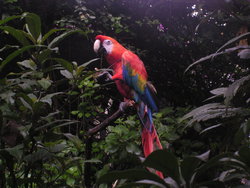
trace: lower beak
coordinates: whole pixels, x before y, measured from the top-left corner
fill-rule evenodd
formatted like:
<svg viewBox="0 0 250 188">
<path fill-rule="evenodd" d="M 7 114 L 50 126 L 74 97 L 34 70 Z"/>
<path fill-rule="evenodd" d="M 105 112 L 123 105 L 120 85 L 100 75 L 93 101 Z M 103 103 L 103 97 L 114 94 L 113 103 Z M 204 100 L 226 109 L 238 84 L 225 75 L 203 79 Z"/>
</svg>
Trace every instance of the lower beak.
<svg viewBox="0 0 250 188">
<path fill-rule="evenodd" d="M 101 45 L 97 52 L 98 55 L 106 55 L 107 53 L 106 49 Z"/>
</svg>

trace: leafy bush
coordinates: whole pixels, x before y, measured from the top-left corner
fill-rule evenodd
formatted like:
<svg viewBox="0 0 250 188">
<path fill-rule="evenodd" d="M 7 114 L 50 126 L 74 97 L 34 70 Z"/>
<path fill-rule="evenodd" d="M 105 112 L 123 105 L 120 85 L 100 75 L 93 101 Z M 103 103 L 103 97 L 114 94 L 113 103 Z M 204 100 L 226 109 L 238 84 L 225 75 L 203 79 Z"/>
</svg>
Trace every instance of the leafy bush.
<svg viewBox="0 0 250 188">
<path fill-rule="evenodd" d="M 10 49 L 12 50 L 1 63 L 0 70 L 2 73 L 4 68 L 10 64 L 19 67 L 16 72 L 11 72 L 1 79 L 0 96 L 0 123 L 1 144 L 0 155 L 1 171 L 0 175 L 1 179 L 1 186 L 20 187 L 29 186 L 48 187 L 54 185 L 80 186 L 84 184 L 82 178 L 85 157 L 80 155 L 84 150 L 83 143 L 78 136 L 73 135 L 72 132 L 61 131 L 61 129 L 78 125 L 80 121 L 65 118 L 64 104 L 69 96 L 67 90 L 62 90 L 58 91 L 58 87 L 61 87 L 61 82 L 65 82 L 59 74 L 60 73 L 68 79 L 76 79 L 83 74 L 83 70 L 87 64 L 79 66 L 64 59 L 58 57 L 58 45 L 61 40 L 70 35 L 77 32 L 85 35 L 84 31 L 76 30 L 53 29 L 42 36 L 40 18 L 36 15 L 32 13 L 25 13 L 20 16 L 13 16 L 0 21 L 0 29 L 5 33 L 10 35 L 16 39 L 19 44 L 11 45 L 8 44 L 0 50 L 4 52 Z M 19 19 L 24 20 L 24 31 L 5 24 L 15 19 Z M 82 87 L 86 87 L 91 89 L 92 85 L 84 83 Z"/>
<path fill-rule="evenodd" d="M 151 168 L 163 172 L 166 177 L 164 181 L 152 173 L 140 168 L 120 171 L 114 171 L 106 174 L 99 178 L 98 183 L 115 183 L 121 187 L 129 187 L 143 185 L 153 185 L 157 187 L 224 187 L 231 186 L 248 187 L 250 175 L 249 170 L 250 149 L 249 148 L 250 141 L 249 137 L 250 133 L 249 115 L 249 87 L 250 81 L 249 73 L 238 80 L 233 81 L 228 87 L 218 88 L 211 91 L 214 96 L 205 101 L 217 100 L 218 102 L 209 103 L 195 109 L 185 115 L 181 121 L 188 119 L 190 120 L 182 125 L 185 129 L 198 124 L 200 128 L 196 130 L 201 134 L 207 134 L 214 139 L 218 139 L 216 147 L 212 147 L 213 141 L 208 144 L 212 149 L 200 155 L 184 157 L 180 160 L 171 152 L 167 150 L 159 150 L 154 152 L 145 159 L 141 164 L 146 168 Z M 249 49 L 249 46 L 242 46 L 230 48 L 220 52 L 225 47 L 249 35 L 249 32 L 229 41 L 219 49 L 216 53 L 203 58 L 192 64 L 188 69 L 192 66 L 211 58 L 241 49 Z M 218 132 L 223 131 L 223 134 L 211 134 L 215 129 Z M 250 58 L 246 54 L 243 59 Z M 163 115 L 159 112 L 158 119 Z M 164 119 L 157 123 L 164 122 Z M 240 184 L 247 184 L 246 186 Z"/>
</svg>

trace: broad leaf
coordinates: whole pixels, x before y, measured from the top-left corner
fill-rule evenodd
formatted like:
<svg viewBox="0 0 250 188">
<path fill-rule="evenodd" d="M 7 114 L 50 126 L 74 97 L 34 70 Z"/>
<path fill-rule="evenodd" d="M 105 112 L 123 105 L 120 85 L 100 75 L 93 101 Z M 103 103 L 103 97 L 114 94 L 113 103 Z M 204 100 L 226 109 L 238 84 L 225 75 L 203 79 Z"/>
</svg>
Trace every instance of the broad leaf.
<svg viewBox="0 0 250 188">
<path fill-rule="evenodd" d="M 29 50 L 33 48 L 41 47 L 45 47 L 46 46 L 31 45 L 30 46 L 26 46 L 22 48 L 15 51 L 9 55 L 7 57 L 3 62 L 2 60 L 0 67 L 0 71 L 2 71 L 2 70 L 6 65 L 7 64 L 16 57 L 21 54 L 24 53 L 24 52 Z"/>
<path fill-rule="evenodd" d="M 63 92 L 55 92 L 57 93 L 52 93 L 45 96 L 40 99 L 41 103 L 42 102 L 48 103 L 51 107 L 52 103 L 52 97 L 57 96 L 55 95 L 63 94 Z"/>
<path fill-rule="evenodd" d="M 68 71 L 71 73 L 73 72 L 73 67 L 72 63 L 71 63 L 68 61 L 62 58 L 51 58 L 51 60 L 53 60 L 57 62 L 58 63 Z"/>
<path fill-rule="evenodd" d="M 243 39 L 244 38 L 245 38 L 250 35 L 250 32 L 246 32 L 248 33 L 244 33 L 238 36 L 233 38 L 233 39 L 230 40 L 222 46 L 216 51 L 216 53 L 220 51 L 226 47 L 231 44 L 234 44 L 238 41 Z"/>
<path fill-rule="evenodd" d="M 186 184 L 192 185 L 190 184 L 192 184 L 193 176 L 195 176 L 195 171 L 198 166 L 201 162 L 198 158 L 194 157 L 189 157 L 185 158 L 182 162 L 180 168 L 181 166 L 181 172 L 182 176 L 186 182 Z"/>
<path fill-rule="evenodd" d="M 172 178 L 179 184 L 181 184 L 181 180 L 180 176 L 178 160 L 177 159 L 170 151 L 166 150 L 156 150 L 147 157 L 143 163 L 144 165 L 148 167 L 153 168 L 164 173 L 164 175 L 166 175 Z"/>
<path fill-rule="evenodd" d="M 23 31 L 21 30 L 16 29 L 10 26 L 0 26 L 0 29 L 6 32 L 14 37 L 19 42 L 24 46 L 26 46 L 30 45 L 30 43 L 27 39 Z"/>
<path fill-rule="evenodd" d="M 17 62 L 18 64 L 24 67 L 32 70 L 36 70 L 37 68 L 36 64 L 34 62 L 34 60 L 33 62 L 30 58 L 30 60 L 26 60 L 19 62 Z"/>
<path fill-rule="evenodd" d="M 190 68 L 202 62 L 206 61 L 210 59 L 212 59 L 217 56 L 230 53 L 243 49 L 250 49 L 250 46 L 236 46 L 238 47 L 233 47 L 225 50 L 221 52 L 217 52 L 201 58 L 190 65 L 188 66 L 184 72 L 186 73 Z"/>
<path fill-rule="evenodd" d="M 112 183 L 116 181 L 118 179 L 125 179 L 133 181 L 143 180 L 147 179 L 161 184 L 167 186 L 167 184 L 160 178 L 156 175 L 145 170 L 139 169 L 132 169 L 132 170 L 114 171 L 106 174 L 100 177 L 97 182 L 98 184 L 105 183 Z"/>
<path fill-rule="evenodd" d="M 245 50 L 241 50 L 238 54 L 238 56 L 242 59 L 250 59 L 250 49 L 243 49 Z"/>
<path fill-rule="evenodd" d="M 37 81 L 41 87 L 45 90 L 46 90 L 51 86 L 52 82 L 52 81 L 48 79 L 42 78 L 42 79 Z"/>
<path fill-rule="evenodd" d="M 71 141 L 79 151 L 81 150 L 83 146 L 81 145 L 83 144 L 81 140 L 76 136 L 71 134 L 72 133 L 64 133 L 63 135 Z"/>
<path fill-rule="evenodd" d="M 42 44 L 53 34 L 59 31 L 63 31 L 67 29 L 52 29 L 44 35 L 41 40 L 41 44 Z"/>
<path fill-rule="evenodd" d="M 66 37 L 76 33 L 80 33 L 85 35 L 85 33 L 83 31 L 79 30 L 69 30 L 71 31 L 67 31 L 60 35 L 56 37 L 50 42 L 48 46 L 49 48 L 53 48 L 57 46 L 59 42 L 60 42 Z"/>
<path fill-rule="evenodd" d="M 227 89 L 224 95 L 225 95 L 225 104 L 228 105 L 230 104 L 230 102 L 236 94 L 241 86 L 245 83 L 245 82 L 250 80 L 250 75 L 246 76 L 241 78 L 242 79 L 237 80 L 230 85 Z"/>
<path fill-rule="evenodd" d="M 202 134 L 208 131 L 216 128 L 222 126 L 221 122 L 220 124 L 212 125 L 214 126 L 209 126 L 208 128 L 204 129 L 199 133 Z"/>
<path fill-rule="evenodd" d="M 23 17 L 19 15 L 20 16 L 12 16 L 8 17 L 3 20 L 0 20 L 0 25 L 2 25 L 12 20 Z"/>
<path fill-rule="evenodd" d="M 41 148 L 43 149 L 40 149 L 37 151 L 24 157 L 24 160 L 27 161 L 27 162 L 32 164 L 38 161 L 45 160 L 46 160 L 52 157 L 52 154 L 45 149 Z"/>
<path fill-rule="evenodd" d="M 33 13 L 25 13 L 24 12 L 23 17 L 25 17 L 26 23 L 27 23 L 26 28 L 29 34 L 31 34 L 31 35 L 35 40 L 36 42 L 40 36 L 41 38 L 41 21 L 39 16 Z"/>
<path fill-rule="evenodd" d="M 247 146 L 245 146 L 241 148 L 238 153 L 241 159 L 247 164 L 248 168 L 250 167 L 250 148 Z"/>
</svg>

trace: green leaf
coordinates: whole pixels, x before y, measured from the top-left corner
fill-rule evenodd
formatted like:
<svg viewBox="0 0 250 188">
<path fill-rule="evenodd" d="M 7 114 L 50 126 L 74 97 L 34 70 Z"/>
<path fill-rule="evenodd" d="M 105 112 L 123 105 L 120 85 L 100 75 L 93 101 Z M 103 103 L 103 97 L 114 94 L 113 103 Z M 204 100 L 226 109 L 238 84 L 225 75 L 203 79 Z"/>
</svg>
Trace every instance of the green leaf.
<svg viewBox="0 0 250 188">
<path fill-rule="evenodd" d="M 190 65 L 188 66 L 184 72 L 185 73 L 192 67 L 198 64 L 207 60 L 212 59 L 217 56 L 230 53 L 243 49 L 249 49 L 250 47 L 250 46 L 235 46 L 237 47 L 233 47 L 225 50 L 221 52 L 217 52 L 201 58 Z"/>
<path fill-rule="evenodd" d="M 238 153 L 241 159 L 247 164 L 248 168 L 250 167 L 250 148 L 247 146 L 243 146 L 239 151 Z"/>
<path fill-rule="evenodd" d="M 60 73 L 65 77 L 68 79 L 72 79 L 73 78 L 73 74 L 67 70 L 60 70 Z"/>
<path fill-rule="evenodd" d="M 241 113 L 241 108 L 230 108 L 225 105 L 223 105 L 219 103 L 211 103 L 204 105 L 193 110 L 184 116 L 181 120 L 182 121 L 191 117 L 193 118 L 188 122 L 189 123 L 185 126 L 188 126 L 196 122 L 206 121 L 211 119 L 220 118 L 227 118 L 235 115 Z"/>
<path fill-rule="evenodd" d="M 214 168 L 218 168 L 218 167 L 223 165 L 225 163 L 228 165 L 230 165 L 230 162 L 234 164 L 236 164 L 234 163 L 241 164 L 236 161 L 237 160 L 232 160 L 234 156 L 233 155 L 232 153 L 224 153 L 220 154 L 214 157 L 205 163 L 197 169 L 196 177 L 201 176 L 202 176 L 203 173 L 208 171 L 210 169 L 214 167 Z"/>
<path fill-rule="evenodd" d="M 29 34 L 31 34 L 31 35 L 35 40 L 36 42 L 40 36 L 41 38 L 41 21 L 39 16 L 33 13 L 25 13 L 21 16 L 25 17 L 25 20 L 27 24 L 26 23 L 26 28 Z"/>
<path fill-rule="evenodd" d="M 9 44 L 6 45 L 0 49 L 0 52 L 3 52 L 5 50 L 14 48 L 17 49 L 20 47 L 16 45 L 7 45 Z"/>
<path fill-rule="evenodd" d="M 227 46 L 231 44 L 234 44 L 238 41 L 243 39 L 244 38 L 245 38 L 250 35 L 250 32 L 246 32 L 248 33 L 245 33 L 233 38 L 233 39 L 230 40 L 219 48 L 216 52 L 216 53 L 222 50 L 223 49 Z"/>
<path fill-rule="evenodd" d="M 0 20 L 0 25 L 2 25 L 14 19 L 20 18 L 23 16 L 18 15 L 20 16 L 12 16 L 8 17 L 3 20 Z"/>
<path fill-rule="evenodd" d="M 242 59 L 250 59 L 250 50 L 248 49 L 243 49 L 245 50 L 241 50 L 238 54 L 238 56 Z"/>
<path fill-rule="evenodd" d="M 188 157 L 186 158 L 185 158 L 181 164 L 181 173 L 183 177 L 186 182 L 186 184 L 191 185 L 193 182 L 193 178 L 195 175 L 195 171 L 198 166 L 199 165 L 201 161 L 198 158 L 194 157 Z"/>
<path fill-rule="evenodd" d="M 56 144 L 52 146 L 46 148 L 49 152 L 56 153 L 60 152 L 64 150 L 68 147 L 67 144 L 63 143 L 59 143 L 61 144 Z"/>
<path fill-rule="evenodd" d="M 7 64 L 16 57 L 24 52 L 29 50 L 33 48 L 41 47 L 45 47 L 46 46 L 31 45 L 30 46 L 26 46 L 22 48 L 15 51 L 9 55 L 7 57 L 4 61 L 1 62 L 0 69 L 0 73 L 6 64 Z"/>
<path fill-rule="evenodd" d="M 17 145 L 11 148 L 1 149 L 0 151 L 7 151 L 7 152 L 18 160 L 21 160 L 23 152 L 23 144 L 18 144 L 20 145 Z"/>
<path fill-rule="evenodd" d="M 40 84 L 38 85 L 41 85 L 44 90 L 46 90 L 51 86 L 52 82 L 52 81 L 48 79 L 42 78 L 43 79 L 36 81 Z"/>
<path fill-rule="evenodd" d="M 181 184 L 181 180 L 180 175 L 178 161 L 176 157 L 170 152 L 167 150 L 156 150 L 147 157 L 143 163 L 144 165 L 148 167 L 153 168 L 164 173 L 166 175 L 172 178 L 179 184 Z"/>
<path fill-rule="evenodd" d="M 20 95 L 19 93 L 20 99 L 21 101 L 24 106 L 29 109 L 32 110 L 33 103 L 34 103 L 32 99 L 27 95 L 23 93 L 21 93 Z"/>
<path fill-rule="evenodd" d="M 137 187 L 141 185 L 142 186 L 149 185 L 153 185 L 157 187 L 158 188 L 162 188 L 171 187 L 169 186 L 160 184 L 160 183 L 150 180 L 141 180 L 139 181 L 138 181 L 134 183 L 128 183 L 124 185 L 119 186 L 119 188 L 128 188 Z M 172 188 L 174 188 L 173 186 Z"/>
<path fill-rule="evenodd" d="M 209 159 L 210 151 L 209 149 L 208 151 L 200 155 L 196 156 L 195 157 L 200 160 L 205 162 Z"/>
<path fill-rule="evenodd" d="M 80 33 L 86 35 L 86 33 L 81 30 L 69 30 L 71 31 L 67 31 L 60 35 L 56 37 L 50 42 L 48 46 L 49 48 L 53 48 L 57 46 L 59 42 L 60 42 L 66 37 L 71 35 L 75 33 Z"/>
<path fill-rule="evenodd" d="M 234 137 L 234 143 L 237 145 L 239 145 L 245 141 L 247 141 L 248 136 L 249 138 L 250 130 L 250 119 L 246 120 L 248 121 L 242 123 L 240 127 L 236 133 Z"/>
<path fill-rule="evenodd" d="M 243 77 L 240 79 L 233 82 L 227 89 L 224 95 L 225 97 L 225 104 L 228 105 L 230 104 L 230 102 L 236 94 L 241 86 L 245 83 L 245 82 L 250 80 L 250 75 Z"/>
<path fill-rule="evenodd" d="M 52 55 L 53 49 L 46 49 L 41 51 L 40 51 L 38 55 L 37 54 L 37 58 L 40 63 L 43 63 L 50 58 L 51 53 Z"/>
<path fill-rule="evenodd" d="M 130 169 L 132 170 L 115 171 L 108 173 L 100 177 L 97 181 L 98 184 L 105 183 L 112 183 L 116 181 L 118 179 L 125 179 L 133 181 L 142 180 L 146 180 L 144 179 L 151 180 L 160 184 L 167 186 L 167 184 L 161 178 L 154 174 L 142 169 Z"/>
<path fill-rule="evenodd" d="M 82 142 L 77 136 L 73 135 L 70 133 L 64 133 L 63 135 L 71 141 L 79 151 L 81 150 L 83 146 L 82 147 Z"/>
<path fill-rule="evenodd" d="M 94 59 L 93 59 L 79 66 L 79 69 L 81 67 L 85 67 L 94 62 L 100 59 L 101 58 L 96 58 Z"/>
<path fill-rule="evenodd" d="M 16 63 L 24 67 L 32 70 L 36 70 L 37 68 L 37 67 L 34 61 L 30 60 L 25 60 L 21 62 L 18 62 Z"/>
<path fill-rule="evenodd" d="M 72 63 L 71 63 L 68 61 L 62 58 L 51 58 L 51 60 L 53 60 L 57 62 L 68 71 L 71 73 L 73 73 L 73 67 Z"/>
<path fill-rule="evenodd" d="M 72 124 L 79 123 L 79 121 L 77 121 L 66 119 L 62 119 L 60 120 L 56 120 L 45 124 L 35 129 L 37 131 L 50 127 L 50 128 L 54 128 L 68 125 Z"/>
<path fill-rule="evenodd" d="M 15 100 L 14 101 L 14 96 L 17 94 L 9 90 L 0 94 L 0 98 L 4 100 L 9 104 L 14 104 Z"/>
<path fill-rule="evenodd" d="M 52 154 L 45 149 L 39 149 L 38 151 L 28 155 L 24 157 L 24 160 L 27 161 L 27 162 L 32 164 L 38 161 L 50 159 L 48 158 L 51 158 Z"/>
<path fill-rule="evenodd" d="M 63 94 L 63 92 L 58 92 L 54 93 L 48 94 L 40 99 L 41 102 L 48 103 L 51 107 L 52 103 L 52 97 L 57 96 L 55 95 Z"/>
<path fill-rule="evenodd" d="M 44 35 L 41 40 L 41 44 L 43 44 L 50 36 L 56 32 L 61 31 L 67 30 L 65 29 L 52 29 Z"/>
<path fill-rule="evenodd" d="M 208 131 L 218 127 L 222 126 L 221 122 L 220 124 L 215 124 L 217 125 L 210 126 L 207 128 L 202 130 L 200 133 L 201 134 Z"/>
<path fill-rule="evenodd" d="M 101 163 L 103 162 L 97 159 L 91 159 L 89 160 L 85 160 L 84 163 Z"/>
<path fill-rule="evenodd" d="M 217 96 L 224 95 L 225 92 L 227 88 L 225 87 L 220 87 L 222 88 L 217 88 L 210 91 L 211 94 L 212 92 L 212 94 Z"/>
<path fill-rule="evenodd" d="M 26 46 L 30 45 L 30 43 L 27 39 L 23 31 L 21 30 L 16 29 L 10 26 L 0 26 L 0 29 L 3 30 L 14 37 L 16 39 L 24 46 Z"/>
<path fill-rule="evenodd" d="M 127 152 L 130 153 L 138 155 L 141 153 L 139 149 L 136 144 L 132 143 L 129 143 L 126 147 Z"/>
</svg>

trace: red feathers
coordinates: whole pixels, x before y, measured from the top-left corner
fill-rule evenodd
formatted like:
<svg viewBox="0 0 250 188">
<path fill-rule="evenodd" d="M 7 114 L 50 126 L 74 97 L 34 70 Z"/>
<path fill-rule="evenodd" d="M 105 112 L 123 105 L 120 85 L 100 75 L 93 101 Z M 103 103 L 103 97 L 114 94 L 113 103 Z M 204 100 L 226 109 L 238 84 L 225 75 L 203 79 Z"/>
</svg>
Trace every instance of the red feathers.
<svg viewBox="0 0 250 188">
<path fill-rule="evenodd" d="M 105 49 L 105 57 L 110 66 L 108 67 L 114 69 L 114 74 L 111 78 L 115 81 L 118 91 L 127 99 L 132 99 L 137 103 L 137 107 L 138 115 L 142 124 L 142 143 L 145 157 L 146 157 L 155 150 L 162 149 L 162 147 L 156 131 L 154 127 L 152 116 L 152 112 L 157 110 L 157 107 L 154 101 L 151 90 L 152 89 L 147 82 L 147 78 L 148 76 L 144 65 L 137 55 L 130 51 L 126 49 L 114 39 L 110 37 L 102 35 L 98 35 L 95 39 L 94 50 L 98 52 L 98 47 Z M 162 179 L 163 177 L 163 173 L 155 171 Z"/>
</svg>

